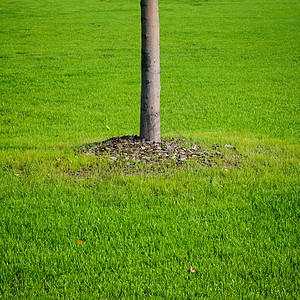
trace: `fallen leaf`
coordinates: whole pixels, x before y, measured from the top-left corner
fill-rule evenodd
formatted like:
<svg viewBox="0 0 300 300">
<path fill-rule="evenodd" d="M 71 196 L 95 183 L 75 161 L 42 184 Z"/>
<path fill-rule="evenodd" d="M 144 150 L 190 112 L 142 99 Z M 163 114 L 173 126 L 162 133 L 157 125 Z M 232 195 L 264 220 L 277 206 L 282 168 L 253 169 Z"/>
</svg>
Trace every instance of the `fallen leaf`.
<svg viewBox="0 0 300 300">
<path fill-rule="evenodd" d="M 173 203 L 174 205 L 179 204 L 177 200 L 176 199 Z"/>
<path fill-rule="evenodd" d="M 83 245 L 83 241 L 81 240 L 79 240 L 78 243 L 78 245 Z"/>
<path fill-rule="evenodd" d="M 21 175 L 19 174 L 15 174 L 15 176 L 19 177 Z"/>
<path fill-rule="evenodd" d="M 88 113 L 91 114 L 91 112 Z"/>
<path fill-rule="evenodd" d="M 228 169 L 224 169 L 225 172 L 228 172 Z"/>
<path fill-rule="evenodd" d="M 239 211 L 242 211 L 242 208 L 238 208 Z"/>
<path fill-rule="evenodd" d="M 224 188 L 221 184 L 220 187 L 221 188 L 223 189 Z"/>
<path fill-rule="evenodd" d="M 189 270 L 191 273 L 195 273 L 196 271 L 196 270 L 192 268 L 192 265 Z"/>
<path fill-rule="evenodd" d="M 106 127 L 109 131 L 110 129 L 110 128 L 107 124 Z"/>
<path fill-rule="evenodd" d="M 60 158 L 58 158 L 58 161 L 61 162 L 63 160 Z"/>
<path fill-rule="evenodd" d="M 195 200 L 195 197 L 191 197 L 190 201 L 191 199 L 192 201 Z"/>
</svg>

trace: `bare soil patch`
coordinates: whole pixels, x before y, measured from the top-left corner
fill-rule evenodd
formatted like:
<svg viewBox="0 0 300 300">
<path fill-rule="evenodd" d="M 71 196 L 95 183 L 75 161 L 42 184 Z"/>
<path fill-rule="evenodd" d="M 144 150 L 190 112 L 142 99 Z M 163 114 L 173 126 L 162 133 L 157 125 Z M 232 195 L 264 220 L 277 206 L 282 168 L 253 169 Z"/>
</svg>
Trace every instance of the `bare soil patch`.
<svg viewBox="0 0 300 300">
<path fill-rule="evenodd" d="M 164 138 L 161 143 L 152 143 L 141 139 L 136 135 L 125 135 L 127 136 L 114 137 L 102 142 L 97 142 L 81 146 L 77 151 L 81 155 L 92 155 L 109 157 L 112 165 L 121 166 L 125 166 L 128 173 L 137 172 L 138 166 L 165 167 L 183 165 L 191 162 L 197 166 L 206 166 L 210 167 L 214 165 L 220 165 L 227 167 L 234 166 L 238 166 L 241 160 L 242 155 L 238 153 L 235 147 L 228 145 L 213 145 L 210 147 L 204 147 L 198 142 L 194 142 L 185 138 Z M 129 168 L 133 166 L 136 168 Z"/>
</svg>

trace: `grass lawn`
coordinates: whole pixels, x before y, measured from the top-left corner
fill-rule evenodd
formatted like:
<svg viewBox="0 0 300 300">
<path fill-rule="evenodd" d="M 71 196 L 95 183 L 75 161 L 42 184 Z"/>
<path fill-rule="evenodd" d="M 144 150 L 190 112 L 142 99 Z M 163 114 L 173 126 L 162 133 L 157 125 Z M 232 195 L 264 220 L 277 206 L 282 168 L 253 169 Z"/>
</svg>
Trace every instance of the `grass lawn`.
<svg viewBox="0 0 300 300">
<path fill-rule="evenodd" d="M 161 50 L 161 125 L 163 137 L 184 137 L 200 143 L 207 150 L 218 144 L 226 160 L 211 167 L 189 163 L 159 172 L 127 173 L 125 163 L 113 163 L 107 157 L 81 156 L 76 151 L 81 145 L 127 134 L 138 134 L 140 102 L 140 14 L 139 1 L 72 0 L 16 1 L 2 0 L 0 4 L 0 229 L 0 296 L 4 299 L 78 299 L 299 299 L 299 168 L 300 164 L 299 83 L 300 22 L 298 1 L 282 1 L 160 0 Z M 135 167 L 141 172 L 148 167 L 141 163 Z M 237 153 L 241 156 L 237 163 L 231 163 Z M 235 146 L 236 150 L 224 146 L 229 144 Z"/>
</svg>

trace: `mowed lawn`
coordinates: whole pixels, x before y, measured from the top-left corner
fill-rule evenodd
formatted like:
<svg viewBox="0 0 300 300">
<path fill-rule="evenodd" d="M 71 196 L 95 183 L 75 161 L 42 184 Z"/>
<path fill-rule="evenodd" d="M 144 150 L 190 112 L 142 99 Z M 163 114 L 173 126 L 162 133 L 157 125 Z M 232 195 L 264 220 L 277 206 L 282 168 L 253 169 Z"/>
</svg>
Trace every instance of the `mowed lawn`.
<svg viewBox="0 0 300 300">
<path fill-rule="evenodd" d="M 211 167 L 190 163 L 152 173 L 141 162 L 135 173 L 128 173 L 126 164 L 115 164 L 104 157 L 82 156 L 76 151 L 82 144 L 102 141 L 111 137 L 139 133 L 141 34 L 139 0 L 76 0 L 14 1 L 2 0 L 0 4 L 0 256 L 0 294 L 3 299 L 148 299 L 299 299 L 299 124 L 299 66 L 300 32 L 299 3 L 295 1 L 280 1 L 160 0 L 161 64 L 161 125 L 163 138 L 178 136 L 200 142 L 209 152 L 216 143 L 224 155 L 224 161 Z M 233 145 L 236 150 L 224 146 Z"/>
</svg>

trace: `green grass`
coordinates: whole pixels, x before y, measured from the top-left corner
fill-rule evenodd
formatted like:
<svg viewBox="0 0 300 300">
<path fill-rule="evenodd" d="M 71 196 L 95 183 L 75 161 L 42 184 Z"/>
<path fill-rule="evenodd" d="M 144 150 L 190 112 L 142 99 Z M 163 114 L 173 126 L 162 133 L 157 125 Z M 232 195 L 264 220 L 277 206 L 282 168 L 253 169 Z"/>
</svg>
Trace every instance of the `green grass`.
<svg viewBox="0 0 300 300">
<path fill-rule="evenodd" d="M 75 155 L 74 149 L 85 143 L 125 134 L 139 134 L 140 78 L 140 16 L 139 1 L 54 0 L 36 1 L 4 1 L 0 2 L 0 224 L 0 294 L 3 298 L 46 299 L 50 298 L 117 299 L 297 299 L 299 295 L 299 120 L 299 4 L 295 1 L 181 1 L 160 0 L 161 45 L 161 124 L 163 137 L 180 135 L 199 141 L 205 146 L 232 144 L 243 157 L 237 167 L 227 164 L 210 168 L 187 165 L 158 174 L 126 174 L 122 166 L 112 166 L 108 159 Z M 222 152 L 230 159 L 232 150 L 223 148 Z M 191 266 L 197 271 L 193 274 L 188 271 Z"/>
</svg>

